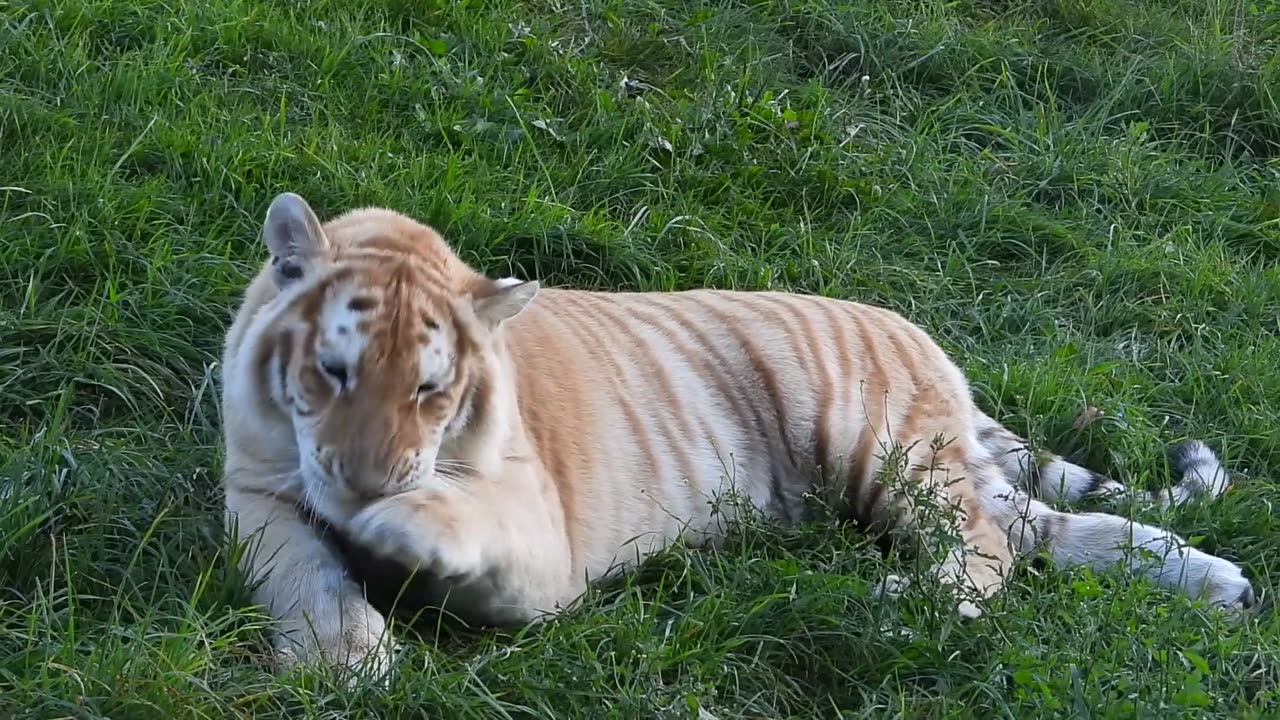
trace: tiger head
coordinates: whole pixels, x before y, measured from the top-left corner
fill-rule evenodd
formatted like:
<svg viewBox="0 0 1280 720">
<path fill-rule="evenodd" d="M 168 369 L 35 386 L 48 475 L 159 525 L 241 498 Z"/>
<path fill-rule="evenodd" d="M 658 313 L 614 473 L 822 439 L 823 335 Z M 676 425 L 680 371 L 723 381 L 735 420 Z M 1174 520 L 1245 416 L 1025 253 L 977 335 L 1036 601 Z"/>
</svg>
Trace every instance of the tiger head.
<svg viewBox="0 0 1280 720">
<path fill-rule="evenodd" d="M 440 475 L 484 464 L 483 454 L 502 451 L 492 441 L 504 422 L 510 393 L 499 330 L 534 299 L 539 283 L 489 279 L 465 265 L 434 230 L 388 209 L 355 210 L 322 225 L 303 198 L 287 192 L 276 197 L 268 211 L 262 236 L 271 254 L 269 272 L 277 292 L 257 346 L 258 379 L 277 415 L 291 421 L 304 493 L 316 499 L 360 501 L 424 486 Z"/>
</svg>

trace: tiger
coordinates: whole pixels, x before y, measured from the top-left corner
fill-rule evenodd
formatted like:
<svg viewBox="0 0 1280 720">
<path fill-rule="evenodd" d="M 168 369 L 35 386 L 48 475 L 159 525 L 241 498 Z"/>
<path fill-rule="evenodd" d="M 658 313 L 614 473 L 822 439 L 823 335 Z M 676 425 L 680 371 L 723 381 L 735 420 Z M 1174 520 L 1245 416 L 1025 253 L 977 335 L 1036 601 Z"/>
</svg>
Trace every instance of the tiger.
<svg viewBox="0 0 1280 720">
<path fill-rule="evenodd" d="M 1137 490 L 1030 444 L 980 409 L 965 374 L 923 329 L 891 309 L 813 294 L 764 290 L 603 291 L 546 286 L 536 279 L 488 276 L 465 262 L 436 229 L 394 209 L 362 206 L 322 222 L 303 197 L 285 191 L 272 199 L 260 231 L 269 257 L 246 288 L 225 337 L 221 375 L 226 529 L 244 548 L 239 561 L 255 600 L 272 617 L 271 648 L 281 668 L 302 662 L 387 673 L 399 646 L 391 637 L 389 616 L 376 608 L 320 525 L 336 530 L 369 556 L 430 577 L 446 611 L 496 626 L 540 623 L 565 611 L 594 584 L 680 541 L 700 550 L 721 548 L 730 525 L 751 511 L 783 526 L 813 519 L 813 497 L 827 492 L 844 499 L 840 516 L 878 538 L 905 531 L 921 549 L 947 605 L 964 618 L 978 617 L 1006 581 L 1016 560 L 1033 554 L 1066 567 L 1121 570 L 1235 615 L 1256 606 L 1256 592 L 1239 565 L 1192 547 L 1171 531 L 1106 512 L 1073 512 L 1060 505 L 1100 496 L 1168 506 L 1221 495 L 1233 482 L 1214 452 L 1201 440 L 1185 440 L 1170 452 L 1176 483 L 1164 491 Z M 922 531 L 930 505 L 958 543 L 948 544 Z M 878 596 L 901 594 L 908 578 L 888 576 L 876 584 Z"/>
</svg>

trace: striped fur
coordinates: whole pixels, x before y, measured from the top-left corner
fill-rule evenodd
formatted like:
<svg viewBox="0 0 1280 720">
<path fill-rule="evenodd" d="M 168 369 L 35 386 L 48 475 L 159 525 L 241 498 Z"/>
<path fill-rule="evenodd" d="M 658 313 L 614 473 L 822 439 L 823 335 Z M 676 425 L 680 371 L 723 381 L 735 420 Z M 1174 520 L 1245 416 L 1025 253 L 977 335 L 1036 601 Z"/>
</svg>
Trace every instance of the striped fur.
<svg viewBox="0 0 1280 720">
<path fill-rule="evenodd" d="M 252 284 L 227 337 L 224 367 L 227 517 L 239 536 L 255 539 L 245 562 L 259 598 L 280 621 L 279 647 L 285 659 L 317 656 L 339 664 L 371 659 L 384 670 L 390 653 L 383 620 L 298 508 L 314 513 L 375 554 L 433 573 L 449 589 L 450 607 L 480 621 L 530 622 L 562 609 L 594 581 L 679 538 L 714 548 L 737 510 L 716 500 L 732 492 L 772 518 L 789 523 L 804 518 L 806 493 L 838 491 L 852 517 L 871 532 L 924 523 L 930 499 L 959 511 L 948 523 L 964 544 L 939 555 L 936 573 L 955 592 L 961 613 L 977 615 L 983 598 L 999 590 L 1015 556 L 1043 548 L 1060 563 L 1107 567 L 1117 562 L 1168 587 L 1228 608 L 1253 605 L 1252 586 L 1232 563 L 1184 546 L 1178 536 L 1113 515 L 1060 513 L 1037 499 L 1075 499 L 1097 490 L 1123 492 L 1123 486 L 1051 455 L 1033 458 L 1022 441 L 975 407 L 963 374 L 923 331 L 886 309 L 812 296 L 760 292 L 604 293 L 539 288 L 537 282 L 491 281 L 463 264 L 434 230 L 389 210 L 359 209 L 322 225 L 301 197 L 285 193 L 272 202 L 263 233 L 272 257 Z M 1223 492 L 1227 479 L 1210 450 L 1195 443 L 1184 447 L 1176 501 Z M 1142 564 L 1125 550 L 1134 542 L 1156 552 L 1155 564 Z"/>
<path fill-rule="evenodd" d="M 1169 452 L 1170 465 L 1178 481 L 1171 487 L 1153 492 L 1137 491 L 1101 474 L 1069 462 L 1049 451 L 1032 452 L 1026 441 L 1002 426 L 980 410 L 976 419 L 978 439 L 997 461 L 1006 477 L 1020 487 L 1049 502 L 1075 502 L 1092 496 L 1116 500 L 1131 500 L 1164 508 L 1180 505 L 1197 496 L 1217 497 L 1227 490 L 1229 477 L 1213 451 L 1200 440 L 1187 440 L 1173 447 Z"/>
</svg>

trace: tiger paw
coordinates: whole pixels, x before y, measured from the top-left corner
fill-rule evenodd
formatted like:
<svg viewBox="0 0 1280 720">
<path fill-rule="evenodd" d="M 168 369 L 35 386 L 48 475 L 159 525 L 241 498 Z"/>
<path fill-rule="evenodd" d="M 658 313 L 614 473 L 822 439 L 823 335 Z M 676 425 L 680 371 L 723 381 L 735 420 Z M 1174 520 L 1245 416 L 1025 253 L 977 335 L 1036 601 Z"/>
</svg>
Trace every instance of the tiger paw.
<svg viewBox="0 0 1280 720">
<path fill-rule="evenodd" d="M 278 671 L 287 673 L 297 668 L 326 666 L 342 670 L 348 683 L 386 685 L 390 682 L 393 659 L 398 647 L 381 614 L 358 598 L 342 604 L 339 613 L 289 618 L 274 634 L 272 645 L 274 663 Z"/>
<path fill-rule="evenodd" d="M 1167 571 L 1167 575 L 1174 575 L 1176 584 L 1193 598 L 1203 598 L 1209 605 L 1234 613 L 1241 613 L 1255 609 L 1258 605 L 1258 597 L 1252 584 L 1244 575 L 1241 568 L 1228 560 L 1205 553 L 1192 547 L 1188 551 L 1185 569 L 1179 564 L 1175 576 L 1173 570 Z"/>
<path fill-rule="evenodd" d="M 448 516 L 448 503 L 442 498 L 425 498 L 417 493 L 410 492 L 377 500 L 357 513 L 351 520 L 348 530 L 352 540 L 375 554 L 397 561 L 412 570 L 420 569 L 446 579 L 467 580 L 482 574 L 482 562 L 478 544 L 470 534 L 456 532 L 457 522 Z"/>
</svg>

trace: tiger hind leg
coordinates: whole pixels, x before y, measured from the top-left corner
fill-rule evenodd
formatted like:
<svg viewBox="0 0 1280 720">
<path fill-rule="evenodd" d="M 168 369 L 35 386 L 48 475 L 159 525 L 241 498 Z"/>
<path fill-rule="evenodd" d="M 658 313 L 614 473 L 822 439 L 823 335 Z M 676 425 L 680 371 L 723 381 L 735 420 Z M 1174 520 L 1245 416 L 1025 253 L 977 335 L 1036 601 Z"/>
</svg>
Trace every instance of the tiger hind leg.
<svg viewBox="0 0 1280 720">
<path fill-rule="evenodd" d="M 984 509 L 971 470 L 976 465 L 969 449 L 959 442 L 944 443 L 939 440 L 927 446 L 922 442 L 909 447 L 895 464 L 891 453 L 882 471 L 905 479 L 908 484 L 896 490 L 891 488 L 882 495 L 874 512 L 881 518 L 892 517 L 898 530 L 909 530 L 916 546 L 928 555 L 931 566 L 928 572 L 956 596 L 957 610 L 961 617 L 972 618 L 982 614 L 980 603 L 1001 590 L 1012 566 L 1012 556 L 1007 534 Z M 899 595 L 911 582 L 901 575 L 889 575 L 882 583 L 880 595 Z M 979 471 L 998 477 L 1000 470 L 987 462 Z"/>
<path fill-rule="evenodd" d="M 1055 564 L 1105 571 L 1121 565 L 1131 574 L 1146 576 L 1165 589 L 1179 591 L 1194 599 L 1203 597 L 1209 604 L 1230 609 L 1249 609 L 1257 603 L 1253 587 L 1236 564 L 1188 546 L 1184 539 L 1170 531 L 1112 514 L 1059 512 L 1045 504 L 1057 501 L 1072 502 L 1091 497 L 1133 501 L 1162 509 L 1182 505 L 1197 497 L 1217 498 L 1229 488 L 1229 476 L 1214 452 L 1200 440 L 1187 440 L 1170 449 L 1169 460 L 1176 482 L 1170 488 L 1154 491 L 1135 489 L 1048 452 L 1032 453 L 1024 440 L 978 410 L 975 419 L 979 441 L 1003 471 L 1005 482 L 994 483 L 984 490 L 986 509 L 1009 531 L 1011 543 L 1018 555 L 1044 548 Z"/>
<path fill-rule="evenodd" d="M 1257 604 L 1253 586 L 1234 563 L 1189 546 L 1183 538 L 1167 530 L 1108 513 L 1075 513 L 1058 511 L 1005 482 L 992 482 L 983 489 L 982 502 L 985 510 L 1007 533 L 1012 550 L 1021 556 L 1044 548 L 1057 566 L 1084 566 L 1104 573 L 1119 566 L 1132 575 L 1148 577 L 1159 587 L 1183 593 L 1192 599 L 1203 599 L 1210 605 L 1232 610 L 1246 610 Z"/>
</svg>

